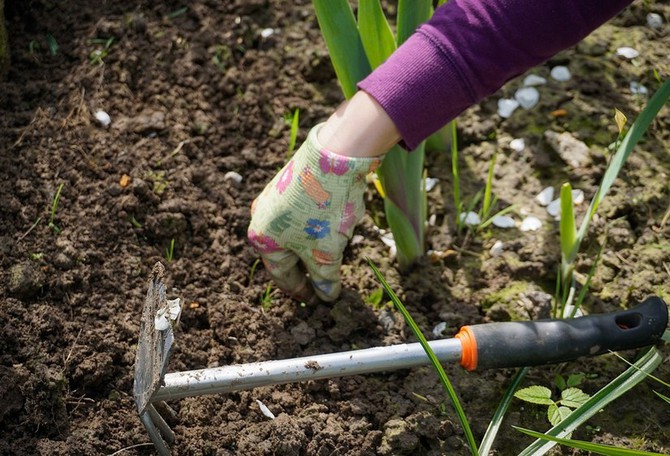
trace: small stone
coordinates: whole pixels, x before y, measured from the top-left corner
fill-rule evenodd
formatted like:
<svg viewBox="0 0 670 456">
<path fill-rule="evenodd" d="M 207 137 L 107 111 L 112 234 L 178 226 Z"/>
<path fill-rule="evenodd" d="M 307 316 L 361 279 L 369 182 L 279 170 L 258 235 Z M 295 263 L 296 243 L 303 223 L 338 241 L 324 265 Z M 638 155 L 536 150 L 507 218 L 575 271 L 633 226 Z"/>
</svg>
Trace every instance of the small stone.
<svg viewBox="0 0 670 456">
<path fill-rule="evenodd" d="M 519 102 L 513 99 L 498 99 L 498 115 L 503 118 L 509 118 L 516 108 L 517 109 L 519 106 Z"/>
<path fill-rule="evenodd" d="M 534 74 L 530 74 L 524 78 L 523 83 L 524 86 L 534 86 L 543 85 L 547 83 L 547 80 L 543 77 Z"/>
<path fill-rule="evenodd" d="M 261 37 L 265 39 L 265 38 L 269 38 L 271 36 L 275 33 L 274 29 L 270 28 L 264 28 L 260 33 Z"/>
<path fill-rule="evenodd" d="M 504 245 L 502 241 L 498 240 L 493 244 L 493 245 L 489 251 L 489 252 L 493 257 L 497 257 L 501 255 L 503 253 L 504 249 Z"/>
<path fill-rule="evenodd" d="M 616 50 L 617 55 L 623 57 L 627 59 L 633 59 L 639 56 L 639 51 L 631 47 L 621 47 Z"/>
<path fill-rule="evenodd" d="M 99 110 L 95 112 L 94 116 L 101 126 L 106 127 L 110 125 L 111 123 L 111 118 L 107 112 L 100 110 Z"/>
<path fill-rule="evenodd" d="M 569 70 L 566 66 L 556 66 L 551 69 L 550 75 L 554 80 L 562 82 L 569 81 L 571 78 L 571 74 Z"/>
<path fill-rule="evenodd" d="M 535 106 L 539 101 L 540 97 L 540 93 L 536 88 L 532 87 L 523 87 L 525 88 L 518 89 L 515 93 L 515 99 L 523 109 L 529 109 Z"/>
<path fill-rule="evenodd" d="M 234 171 L 228 171 L 224 176 L 224 181 L 230 181 L 236 184 L 240 184 L 242 182 L 243 178 L 240 174 Z"/>
<path fill-rule="evenodd" d="M 574 168 L 584 167 L 590 163 L 589 148 L 585 143 L 575 138 L 568 132 L 559 133 L 549 130 L 544 133 L 545 138 L 549 144 L 561 157 L 567 164 Z"/>
<path fill-rule="evenodd" d="M 542 222 L 538 218 L 534 216 L 527 216 L 522 222 L 519 229 L 524 232 L 529 231 L 535 231 L 542 227 Z"/>
<path fill-rule="evenodd" d="M 504 215 L 500 215 L 493 218 L 492 223 L 494 225 L 497 227 L 502 228 L 512 228 L 516 226 L 516 222 L 515 221 L 512 217 Z"/>
<path fill-rule="evenodd" d="M 479 225 L 481 222 L 481 220 L 478 214 L 472 211 L 469 212 L 460 214 L 460 218 L 461 222 L 471 226 L 475 225 Z"/>
<path fill-rule="evenodd" d="M 547 187 L 541 191 L 535 198 L 541 206 L 548 206 L 553 199 L 554 192 L 554 188 L 552 187 Z"/>
<path fill-rule="evenodd" d="M 646 18 L 647 22 L 647 25 L 651 28 L 655 30 L 657 30 L 661 28 L 663 24 L 663 19 L 660 14 L 654 13 L 649 13 Z"/>
<path fill-rule="evenodd" d="M 511 149 L 517 152 L 522 152 L 525 148 L 525 140 L 521 138 L 516 138 L 511 141 L 509 145 L 510 149 Z"/>
</svg>

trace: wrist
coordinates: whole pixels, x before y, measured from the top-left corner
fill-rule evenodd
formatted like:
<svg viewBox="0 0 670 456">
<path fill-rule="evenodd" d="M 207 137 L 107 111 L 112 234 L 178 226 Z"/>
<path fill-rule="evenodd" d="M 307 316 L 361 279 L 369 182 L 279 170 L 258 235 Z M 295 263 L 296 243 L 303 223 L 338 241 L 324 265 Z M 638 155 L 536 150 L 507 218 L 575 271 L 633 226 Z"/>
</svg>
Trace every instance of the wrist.
<svg viewBox="0 0 670 456">
<path fill-rule="evenodd" d="M 359 91 L 349 100 L 340 105 L 318 132 L 318 141 L 324 148 L 337 154 L 349 157 L 377 157 L 387 152 L 391 147 L 399 142 L 401 137 L 394 123 L 381 106 L 367 93 Z"/>
</svg>

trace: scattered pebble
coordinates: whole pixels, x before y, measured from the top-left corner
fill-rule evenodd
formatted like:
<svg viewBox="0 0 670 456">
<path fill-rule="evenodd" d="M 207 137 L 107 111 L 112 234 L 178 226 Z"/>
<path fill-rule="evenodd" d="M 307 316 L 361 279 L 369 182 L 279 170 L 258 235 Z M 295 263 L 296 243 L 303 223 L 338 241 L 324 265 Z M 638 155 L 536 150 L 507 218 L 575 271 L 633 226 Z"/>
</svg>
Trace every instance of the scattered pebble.
<svg viewBox="0 0 670 456">
<path fill-rule="evenodd" d="M 524 78 L 523 83 L 524 86 L 532 86 L 543 85 L 547 83 L 547 80 L 543 77 L 534 74 L 530 74 Z"/>
<path fill-rule="evenodd" d="M 425 188 L 426 192 L 430 191 L 436 186 L 439 181 L 439 179 L 435 178 L 426 177 L 425 182 Z"/>
<path fill-rule="evenodd" d="M 638 82 L 634 81 L 631 81 L 629 86 L 631 93 L 638 95 L 644 95 L 648 94 L 648 89 L 643 85 Z"/>
<path fill-rule="evenodd" d="M 104 127 L 110 126 L 111 122 L 111 118 L 107 112 L 100 110 L 99 110 L 95 112 L 94 116 L 99 123 Z"/>
<path fill-rule="evenodd" d="M 519 229 L 522 231 L 535 231 L 542 227 L 542 222 L 538 218 L 534 216 L 527 216 L 522 222 Z"/>
<path fill-rule="evenodd" d="M 460 220 L 467 225 L 478 225 L 482 222 L 478 214 L 472 211 L 469 212 L 460 214 Z"/>
<path fill-rule="evenodd" d="M 550 75 L 554 80 L 562 82 L 569 81 L 571 78 L 571 74 L 569 70 L 566 66 L 556 66 L 551 69 Z"/>
<path fill-rule="evenodd" d="M 553 199 L 554 193 L 554 188 L 552 187 L 547 187 L 541 191 L 535 198 L 538 203 L 543 206 L 548 206 Z"/>
<path fill-rule="evenodd" d="M 445 322 L 440 322 L 433 328 L 432 333 L 436 338 L 442 336 L 447 327 L 447 323 Z"/>
<path fill-rule="evenodd" d="M 522 152 L 525 148 L 525 140 L 521 138 L 516 138 L 511 141 L 509 145 L 511 149 L 517 152 Z"/>
<path fill-rule="evenodd" d="M 540 98 L 540 94 L 538 90 L 534 87 L 524 87 L 517 90 L 514 97 L 521 107 L 525 109 L 529 109 L 533 107 L 538 103 Z"/>
<path fill-rule="evenodd" d="M 513 99 L 498 99 L 498 115 L 503 118 L 509 118 L 514 111 L 519 107 L 519 102 Z"/>
<path fill-rule="evenodd" d="M 494 257 L 498 257 L 499 256 L 503 253 L 504 249 L 504 245 L 502 241 L 498 240 L 497 240 L 493 245 L 490 250 L 490 254 Z"/>
<path fill-rule="evenodd" d="M 268 407 L 263 403 L 260 400 L 256 399 L 256 403 L 258 404 L 259 408 L 263 415 L 270 419 L 274 420 L 275 418 L 274 414 L 270 411 Z"/>
<path fill-rule="evenodd" d="M 500 228 L 512 228 L 516 226 L 516 222 L 515 221 L 512 217 L 504 215 L 500 215 L 495 217 L 492 219 L 492 224 Z"/>
<path fill-rule="evenodd" d="M 237 184 L 239 184 L 242 182 L 243 178 L 239 173 L 232 171 L 228 171 L 224 176 L 224 181 L 232 181 Z"/>
<path fill-rule="evenodd" d="M 265 38 L 269 38 L 271 36 L 275 33 L 274 29 L 270 28 L 264 28 L 260 33 L 261 37 L 265 39 Z"/>
<path fill-rule="evenodd" d="M 560 198 L 557 198 L 549 203 L 547 206 L 547 211 L 551 216 L 555 218 L 560 217 L 561 211 L 561 203 Z"/>
<path fill-rule="evenodd" d="M 655 30 L 657 30 L 661 28 L 663 24 L 663 19 L 659 14 L 655 13 L 649 13 L 646 18 L 647 21 L 647 25 L 651 28 Z"/>
<path fill-rule="evenodd" d="M 623 57 L 627 59 L 633 59 L 639 56 L 639 51 L 631 47 L 621 47 L 616 50 L 617 55 Z"/>
</svg>

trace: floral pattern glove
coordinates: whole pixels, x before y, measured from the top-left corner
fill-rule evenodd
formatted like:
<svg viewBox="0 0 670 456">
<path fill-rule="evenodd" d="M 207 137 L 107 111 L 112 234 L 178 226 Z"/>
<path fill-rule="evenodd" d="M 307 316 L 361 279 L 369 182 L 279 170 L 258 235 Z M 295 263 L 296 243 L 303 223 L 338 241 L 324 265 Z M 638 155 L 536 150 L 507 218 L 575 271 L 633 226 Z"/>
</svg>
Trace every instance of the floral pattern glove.
<svg viewBox="0 0 670 456">
<path fill-rule="evenodd" d="M 324 301 L 332 301 L 338 297 L 341 289 L 340 272 L 343 251 L 352 235 L 355 226 L 364 214 L 363 194 L 366 186 L 366 175 L 377 168 L 381 162 L 381 158 L 355 158 L 338 155 L 321 147 L 316 138 L 320 124 L 311 130 L 306 141 L 252 204 L 252 217 L 248 232 L 249 241 L 260 255 L 266 267 L 277 285 L 298 299 L 307 300 L 312 292 L 305 271 L 317 296 Z"/>
</svg>

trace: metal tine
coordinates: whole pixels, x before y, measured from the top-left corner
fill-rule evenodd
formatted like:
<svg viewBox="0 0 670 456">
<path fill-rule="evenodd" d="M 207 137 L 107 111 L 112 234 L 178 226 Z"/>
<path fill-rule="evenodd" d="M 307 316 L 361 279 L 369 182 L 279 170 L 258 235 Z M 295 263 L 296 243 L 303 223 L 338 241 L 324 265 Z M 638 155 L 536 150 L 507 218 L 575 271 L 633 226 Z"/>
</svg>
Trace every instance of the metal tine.
<svg viewBox="0 0 670 456">
<path fill-rule="evenodd" d="M 175 435 L 158 411 L 154 407 L 152 403 L 147 406 L 147 411 L 166 442 L 172 444 L 175 440 Z"/>
<path fill-rule="evenodd" d="M 140 413 L 140 419 L 148 433 L 157 451 L 160 456 L 170 456 L 171 454 L 170 450 L 166 444 L 163 440 L 159 431 L 153 422 L 151 417 L 147 411 Z M 148 405 L 147 409 L 152 406 Z"/>
<path fill-rule="evenodd" d="M 162 416 L 166 416 L 170 419 L 174 420 L 178 419 L 178 413 L 164 401 L 157 401 L 153 403 L 156 410 Z"/>
</svg>

